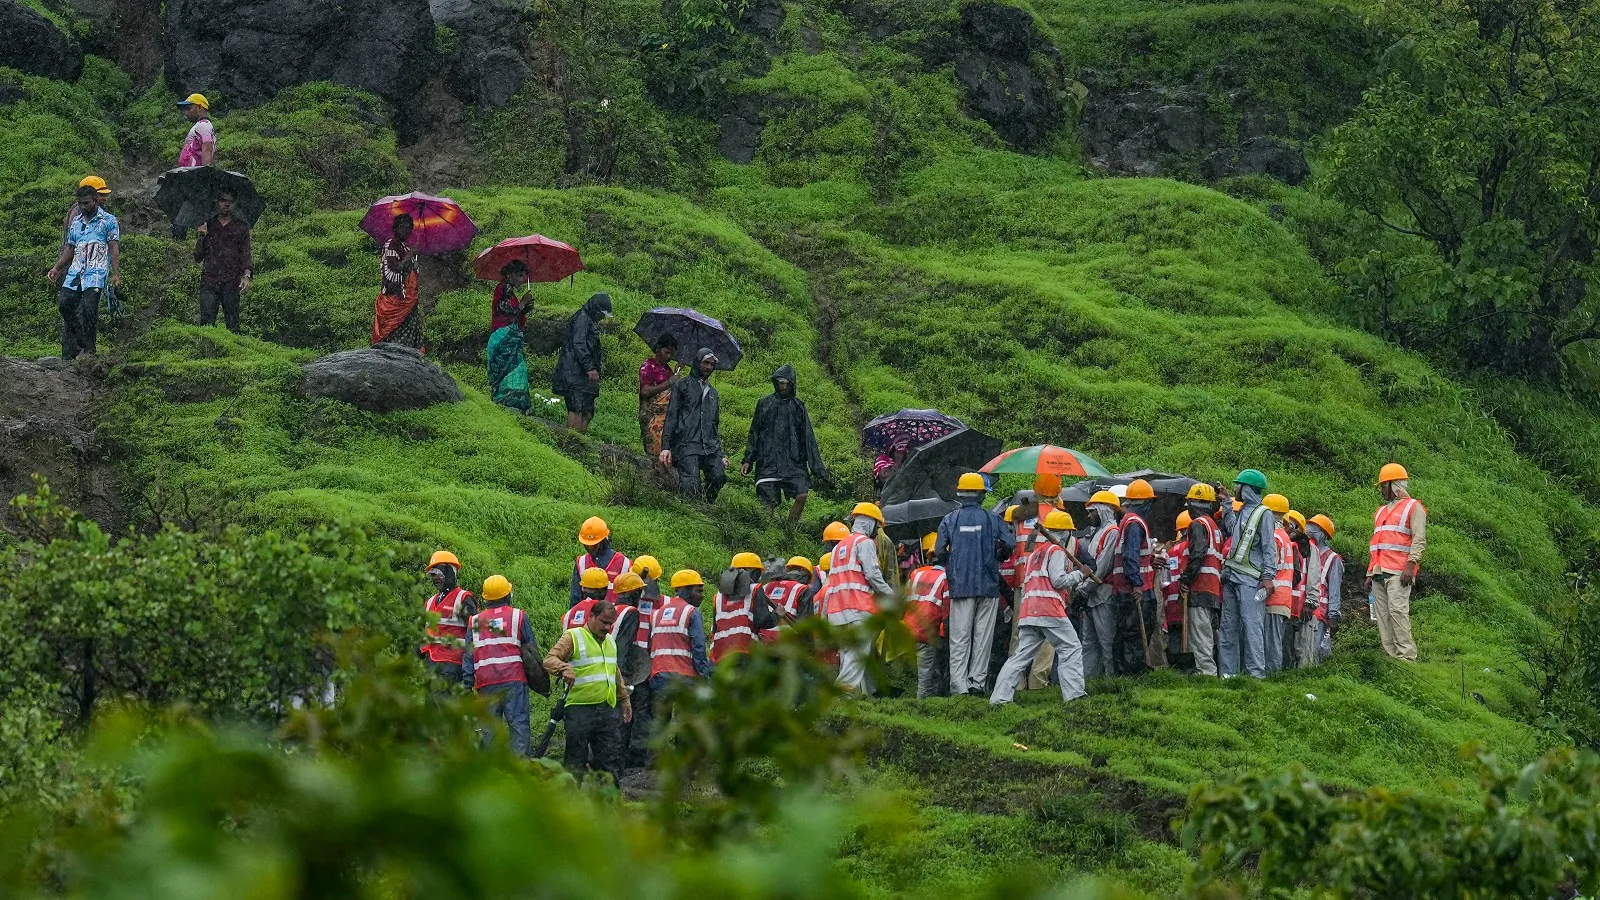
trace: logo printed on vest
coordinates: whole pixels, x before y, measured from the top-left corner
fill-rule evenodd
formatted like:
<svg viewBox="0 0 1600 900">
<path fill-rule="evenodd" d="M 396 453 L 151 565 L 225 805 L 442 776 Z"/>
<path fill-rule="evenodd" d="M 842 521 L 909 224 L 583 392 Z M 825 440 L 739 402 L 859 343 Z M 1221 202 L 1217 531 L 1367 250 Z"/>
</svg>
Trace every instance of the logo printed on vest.
<svg viewBox="0 0 1600 900">
<path fill-rule="evenodd" d="M 677 610 L 675 608 L 667 607 L 662 610 L 662 618 L 664 623 L 671 623 L 675 618 Z"/>
</svg>

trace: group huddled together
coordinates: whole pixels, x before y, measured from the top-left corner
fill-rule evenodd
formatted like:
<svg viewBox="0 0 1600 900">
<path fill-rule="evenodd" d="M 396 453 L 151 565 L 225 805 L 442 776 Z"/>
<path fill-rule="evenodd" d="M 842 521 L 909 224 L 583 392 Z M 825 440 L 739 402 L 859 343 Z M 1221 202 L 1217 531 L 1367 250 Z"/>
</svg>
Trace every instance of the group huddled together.
<svg viewBox="0 0 1600 900">
<path fill-rule="evenodd" d="M 1316 666 L 1330 655 L 1343 612 L 1345 559 L 1331 546 L 1337 527 L 1326 514 L 1302 515 L 1253 468 L 1239 472 L 1231 488 L 1199 482 L 1190 487 L 1171 542 L 1153 540 L 1155 490 L 1143 479 L 1090 496 L 1082 528 L 1062 506 L 1060 478 L 1043 475 L 1002 509 L 985 507 L 990 483 L 971 472 L 958 481 L 959 506 L 912 547 L 888 538 L 882 509 L 867 501 L 824 529 L 821 557 L 765 561 L 753 552 L 737 552 L 715 582 L 707 626 L 705 578 L 695 569 L 679 569 L 662 588 L 663 566 L 651 555 L 632 559 L 613 546 L 609 525 L 597 517 L 582 523 L 559 639 L 546 654 L 504 575 L 485 578 L 480 600 L 458 584 L 461 563 L 447 550 L 435 554 L 426 569 L 437 590 L 425 607 L 431 621 L 421 651 L 442 679 L 490 697 L 518 753 L 533 753 L 528 691 L 549 692 L 553 677 L 565 682 L 566 765 L 620 774 L 647 761 L 646 744 L 659 697 L 676 681 L 709 677 L 713 667 L 748 653 L 757 642 L 779 640 L 790 624 L 812 615 L 847 629 L 883 612 L 898 614 L 915 640 L 917 697 L 972 694 L 1007 704 L 1018 690 L 1057 686 L 1066 703 L 1086 695 L 1086 679 L 1172 666 L 1197 676 L 1267 676 L 1284 668 Z M 1425 546 L 1426 510 L 1410 496 L 1407 470 L 1391 462 L 1381 472 L 1365 582 L 1383 647 L 1391 657 L 1415 662 L 1409 598 Z M 870 659 L 887 645 L 846 637 L 837 650 L 838 683 L 861 695 L 873 695 Z"/>
</svg>

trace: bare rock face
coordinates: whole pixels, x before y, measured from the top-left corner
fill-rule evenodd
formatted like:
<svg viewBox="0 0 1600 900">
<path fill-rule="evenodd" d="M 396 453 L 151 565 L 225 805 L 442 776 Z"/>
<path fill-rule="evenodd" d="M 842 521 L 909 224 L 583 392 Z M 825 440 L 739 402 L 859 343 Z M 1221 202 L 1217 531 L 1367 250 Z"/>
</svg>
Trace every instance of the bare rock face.
<svg viewBox="0 0 1600 900">
<path fill-rule="evenodd" d="M 303 392 L 309 397 L 324 397 L 343 401 L 366 411 L 382 413 L 424 408 L 440 403 L 455 403 L 465 399 L 461 389 L 448 373 L 413 349 L 399 345 L 382 343 L 366 349 L 339 352 L 322 357 L 304 366 Z"/>
<path fill-rule="evenodd" d="M 81 75 L 83 67 L 83 52 L 79 45 L 47 18 L 18 0 L 0 0 L 0 66 L 16 69 L 26 74 L 72 82 Z"/>
<path fill-rule="evenodd" d="M 513 0 L 428 0 L 434 22 L 449 31 L 450 39 L 444 48 L 451 92 L 460 100 L 490 109 L 503 108 L 520 91 L 531 73 L 526 57 L 528 50 L 521 22 L 526 3 Z"/>
<path fill-rule="evenodd" d="M 177 94 L 197 91 L 218 96 L 234 107 L 261 104 L 285 87 L 324 80 L 370 91 L 406 111 L 411 107 L 431 67 L 434 51 L 434 24 L 426 0 L 172 0 L 167 3 L 167 80 Z"/>
<path fill-rule="evenodd" d="M 113 531 L 122 524 L 122 509 L 113 467 L 106 459 L 95 441 L 93 405 L 100 396 L 100 384 L 92 375 L 93 360 L 72 364 L 59 359 L 33 361 L 0 357 L 0 523 L 5 522 L 4 505 L 12 497 L 33 491 L 35 474 L 48 480 L 53 491 L 67 504 Z"/>
</svg>

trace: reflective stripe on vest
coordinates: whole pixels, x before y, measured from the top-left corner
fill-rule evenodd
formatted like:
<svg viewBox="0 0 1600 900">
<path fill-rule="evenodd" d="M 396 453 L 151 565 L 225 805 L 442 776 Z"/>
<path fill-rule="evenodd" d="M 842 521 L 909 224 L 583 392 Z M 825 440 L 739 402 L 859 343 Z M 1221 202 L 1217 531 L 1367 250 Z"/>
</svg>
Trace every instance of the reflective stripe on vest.
<svg viewBox="0 0 1600 900">
<path fill-rule="evenodd" d="M 1264 573 L 1250 561 L 1250 553 L 1255 543 L 1263 522 L 1269 512 L 1266 507 L 1258 505 L 1249 517 L 1241 534 L 1234 540 L 1230 551 L 1224 563 L 1223 567 L 1258 581 Z"/>
<path fill-rule="evenodd" d="M 780 612 L 779 619 L 780 627 L 786 619 L 791 620 L 799 616 L 799 603 L 806 585 L 798 581 L 786 579 L 771 582 L 757 589 L 762 590 L 775 611 Z M 762 630 L 758 636 L 762 641 L 773 642 L 779 638 L 779 627 Z"/>
<path fill-rule="evenodd" d="M 573 656 L 570 661 L 575 677 L 567 696 L 568 705 L 592 705 L 603 704 L 615 706 L 617 702 L 618 660 L 615 638 L 608 632 L 603 642 L 595 638 L 587 628 L 573 628 L 566 633 L 573 637 Z"/>
<path fill-rule="evenodd" d="M 602 569 L 607 573 L 608 589 L 605 599 L 612 602 L 616 601 L 617 595 L 612 586 L 620 575 L 627 571 L 632 562 L 623 554 L 614 549 L 611 558 L 607 565 Z M 591 555 L 587 551 L 577 557 L 575 563 L 577 574 L 580 579 L 585 571 L 590 568 L 599 568 Z"/>
<path fill-rule="evenodd" d="M 908 589 L 909 597 L 904 619 L 915 640 L 922 643 L 930 642 L 938 633 L 938 628 L 947 616 L 948 578 L 944 569 L 932 566 L 923 566 L 913 572 Z"/>
<path fill-rule="evenodd" d="M 1167 625 L 1182 623 L 1182 588 L 1180 577 L 1188 563 L 1189 540 L 1181 540 L 1173 546 L 1169 553 L 1165 579 L 1161 589 L 1165 618 Z"/>
<path fill-rule="evenodd" d="M 1048 573 L 1049 564 L 1054 555 L 1066 552 L 1051 542 L 1037 547 L 1028 557 L 1023 570 L 1022 599 L 1018 614 L 1018 626 L 1055 624 L 1053 620 L 1063 619 L 1067 616 L 1066 605 L 1069 599 L 1051 583 Z"/>
<path fill-rule="evenodd" d="M 724 657 L 737 653 L 748 653 L 750 644 L 754 641 L 752 598 L 748 594 L 742 599 L 729 599 L 719 592 L 714 597 L 714 621 L 710 658 L 713 663 L 719 663 Z"/>
<path fill-rule="evenodd" d="M 1291 542 L 1293 561 L 1293 571 L 1300 574 L 1300 582 L 1292 588 L 1291 617 L 1298 619 L 1302 614 L 1307 595 L 1308 578 L 1310 574 L 1306 571 L 1307 565 L 1307 559 L 1302 553 L 1298 544 Z"/>
<path fill-rule="evenodd" d="M 694 665 L 692 640 L 689 630 L 692 607 L 686 602 L 676 597 L 663 599 L 661 605 L 654 611 L 650 642 L 651 664 L 651 675 L 674 674 L 695 677 L 699 674 Z"/>
<path fill-rule="evenodd" d="M 1336 559 L 1342 561 L 1342 557 L 1330 547 L 1319 548 L 1322 555 L 1318 586 L 1320 591 L 1319 596 L 1319 602 L 1315 614 L 1317 618 L 1326 621 L 1329 607 L 1328 578 L 1333 564 Z"/>
<path fill-rule="evenodd" d="M 594 600 L 586 598 L 573 607 L 563 616 L 562 623 L 563 631 L 581 628 L 586 624 L 588 614 L 595 604 Z M 621 640 L 620 630 L 626 613 L 633 610 L 633 607 L 620 603 L 613 603 L 617 611 L 617 617 L 610 629 L 610 635 Z"/>
<path fill-rule="evenodd" d="M 1090 553 L 1094 557 L 1093 566 L 1098 570 L 1099 560 L 1109 546 L 1120 547 L 1120 526 L 1112 525 L 1105 528 L 1095 535 L 1090 544 Z"/>
<path fill-rule="evenodd" d="M 1198 520 L 1206 534 L 1207 544 L 1201 551 L 1203 555 L 1199 572 L 1190 587 L 1191 593 L 1207 594 L 1220 598 L 1221 594 L 1221 586 L 1220 579 L 1222 563 L 1222 556 L 1220 548 L 1220 528 L 1211 516 L 1202 516 Z"/>
<path fill-rule="evenodd" d="M 640 594 L 638 610 L 639 611 L 638 624 L 634 638 L 634 645 L 641 649 L 648 650 L 652 621 L 656 600 Z"/>
<path fill-rule="evenodd" d="M 1140 579 L 1141 591 L 1154 591 L 1155 585 L 1153 563 L 1153 548 L 1148 524 L 1136 513 L 1126 512 L 1122 520 L 1121 530 L 1125 534 L 1130 520 L 1142 526 L 1143 542 L 1139 551 Z M 1132 583 L 1125 576 L 1123 565 L 1124 550 L 1119 544 L 1115 556 L 1111 579 L 1114 588 L 1120 593 L 1131 593 L 1133 589 Z"/>
<path fill-rule="evenodd" d="M 520 609 L 503 604 L 480 612 L 472 618 L 470 625 L 474 666 L 474 687 L 479 689 L 505 683 L 526 682 L 526 675 L 522 665 L 520 635 L 524 613 Z"/>
<path fill-rule="evenodd" d="M 847 611 L 859 611 L 871 614 L 876 612 L 875 598 L 864 576 L 864 570 L 857 557 L 856 549 L 864 543 L 873 544 L 872 540 L 859 533 L 853 533 L 838 544 L 832 552 L 828 584 L 824 594 L 822 609 L 825 616 Z"/>
<path fill-rule="evenodd" d="M 1413 536 L 1410 524 L 1413 512 L 1421 504 L 1413 498 L 1406 499 L 1380 507 L 1376 510 L 1374 520 L 1374 532 L 1369 543 L 1369 573 L 1379 569 L 1398 572 L 1404 571 L 1409 562 L 1409 558 L 1413 543 Z"/>
<path fill-rule="evenodd" d="M 434 594 L 427 603 L 426 612 L 432 616 L 438 616 L 438 622 L 430 622 L 426 630 L 427 639 L 424 645 L 428 658 L 433 662 L 460 665 L 463 659 L 469 623 L 461 615 L 463 598 L 472 596 L 469 592 L 458 586 L 447 592 Z"/>
<path fill-rule="evenodd" d="M 1266 601 L 1266 607 L 1292 607 L 1293 545 L 1284 529 L 1278 528 L 1273 533 L 1276 553 L 1276 565 L 1273 576 L 1273 588 Z"/>
</svg>

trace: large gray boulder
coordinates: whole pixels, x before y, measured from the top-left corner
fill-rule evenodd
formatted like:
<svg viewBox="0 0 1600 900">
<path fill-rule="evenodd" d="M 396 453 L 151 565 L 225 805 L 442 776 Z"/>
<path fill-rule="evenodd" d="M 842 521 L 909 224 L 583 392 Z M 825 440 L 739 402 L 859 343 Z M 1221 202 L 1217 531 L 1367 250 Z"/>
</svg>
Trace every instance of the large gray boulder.
<svg viewBox="0 0 1600 900">
<path fill-rule="evenodd" d="M 524 56 L 530 51 L 521 19 L 526 4 L 525 0 L 428 0 L 434 23 L 448 30 L 451 38 L 446 61 L 451 93 L 461 101 L 492 109 L 505 107 L 524 85 L 531 72 Z"/>
<path fill-rule="evenodd" d="M 419 90 L 433 66 L 435 32 L 427 0 L 174 0 L 169 0 L 167 7 L 167 81 L 179 95 L 194 91 L 217 95 L 234 107 L 260 104 L 287 86 L 325 80 L 370 91 L 404 110 L 414 108 Z"/>
<path fill-rule="evenodd" d="M 0 67 L 9 67 L 27 74 L 65 81 L 74 81 L 81 75 L 83 67 L 83 52 L 79 45 L 47 18 L 18 0 L 0 0 Z"/>
<path fill-rule="evenodd" d="M 394 344 L 380 343 L 370 348 L 339 352 L 325 356 L 303 366 L 304 378 L 302 390 L 310 398 L 324 397 L 343 401 L 367 411 L 383 413 L 428 407 L 440 403 L 452 403 L 464 400 L 464 395 L 452 377 L 412 348 Z"/>
<path fill-rule="evenodd" d="M 70 364 L 56 357 L 35 361 L 0 357 L 0 529 L 10 525 L 5 504 L 14 496 L 33 491 L 35 475 L 48 481 L 53 492 L 68 505 L 109 529 L 119 529 L 124 520 L 115 466 L 97 440 L 95 406 L 102 397 L 100 383 L 104 368 L 97 358 L 85 356 Z"/>
</svg>

